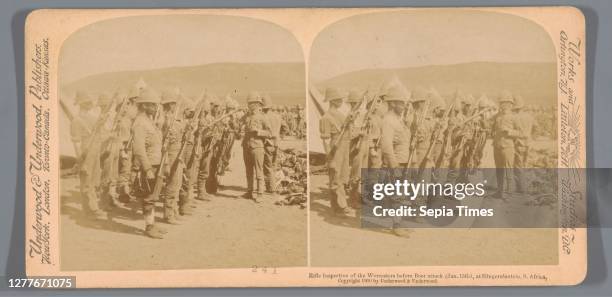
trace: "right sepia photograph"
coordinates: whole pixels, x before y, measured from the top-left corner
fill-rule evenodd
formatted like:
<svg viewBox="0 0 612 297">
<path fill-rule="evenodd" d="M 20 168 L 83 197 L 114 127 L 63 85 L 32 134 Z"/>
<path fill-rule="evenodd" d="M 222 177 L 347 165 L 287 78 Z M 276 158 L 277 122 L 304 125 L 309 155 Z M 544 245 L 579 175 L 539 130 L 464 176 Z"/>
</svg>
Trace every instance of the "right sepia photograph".
<svg viewBox="0 0 612 297">
<path fill-rule="evenodd" d="M 559 230 L 553 225 L 525 224 L 519 229 L 516 222 L 534 218 L 555 222 L 557 182 L 555 171 L 558 165 L 557 57 L 551 36 L 537 23 L 514 14 L 471 9 L 450 8 L 369 13 L 345 18 L 329 25 L 314 38 L 309 57 L 308 145 L 309 149 L 310 263 L 313 267 L 495 265 L 555 265 L 559 263 Z M 478 199 L 434 199 L 429 196 L 407 202 L 389 199 L 386 207 L 394 209 L 409 206 L 421 209 L 474 207 L 498 209 L 497 217 L 507 222 L 488 225 L 475 216 L 459 218 L 452 216 L 434 226 L 426 219 L 415 217 L 369 217 L 364 209 L 372 210 L 371 194 L 363 186 L 372 175 L 386 172 L 380 169 L 402 169 L 402 175 L 418 182 L 461 183 L 484 181 L 484 195 Z"/>
</svg>

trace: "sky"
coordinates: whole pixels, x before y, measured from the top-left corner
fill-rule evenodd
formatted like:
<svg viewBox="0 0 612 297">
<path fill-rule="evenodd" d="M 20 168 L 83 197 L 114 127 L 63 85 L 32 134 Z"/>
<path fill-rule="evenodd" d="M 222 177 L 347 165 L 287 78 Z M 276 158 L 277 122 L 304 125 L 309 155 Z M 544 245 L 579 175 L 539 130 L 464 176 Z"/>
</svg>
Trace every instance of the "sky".
<svg viewBox="0 0 612 297">
<path fill-rule="evenodd" d="M 479 61 L 502 62 L 555 62 L 554 46 L 548 34 L 538 25 L 521 17 L 505 14 L 477 11 L 468 11 L 428 10 L 424 11 L 385 12 L 356 16 L 345 19 L 328 26 L 318 35 L 313 43 L 309 59 L 310 75 L 311 82 L 318 82 L 352 71 L 374 68 L 396 68 L 465 63 Z"/>
<path fill-rule="evenodd" d="M 143 16 L 119 18 L 95 23 L 80 29 L 68 37 L 61 50 L 59 63 L 62 85 L 95 74 L 120 71 L 154 69 L 177 66 L 189 66 L 223 62 L 304 62 L 303 51 L 291 33 L 279 26 L 263 21 L 242 17 L 202 15 L 168 15 L 164 16 Z"/>
</svg>

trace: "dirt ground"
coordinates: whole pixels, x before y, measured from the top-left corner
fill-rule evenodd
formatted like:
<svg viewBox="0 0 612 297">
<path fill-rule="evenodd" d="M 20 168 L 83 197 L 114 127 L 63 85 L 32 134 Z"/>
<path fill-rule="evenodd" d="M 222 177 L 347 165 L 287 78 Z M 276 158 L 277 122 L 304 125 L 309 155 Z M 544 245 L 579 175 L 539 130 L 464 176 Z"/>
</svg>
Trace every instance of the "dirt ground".
<svg viewBox="0 0 612 297">
<path fill-rule="evenodd" d="M 360 219 L 356 217 L 338 218 L 332 214 L 327 187 L 328 178 L 326 174 L 310 176 L 310 253 L 312 266 L 399 266 L 422 265 L 555 265 L 558 260 L 558 229 L 515 228 L 511 229 L 487 228 L 436 228 L 414 228 L 408 238 L 399 237 L 391 233 L 389 229 L 362 228 Z M 504 201 L 489 200 L 485 197 L 482 204 L 497 207 Z M 484 165 L 492 161 L 492 149 L 490 145 L 485 153 Z M 537 212 L 532 206 L 525 206 Z"/>
<path fill-rule="evenodd" d="M 180 225 L 160 224 L 169 232 L 162 240 L 147 238 L 143 233 L 144 223 L 138 201 L 114 211 L 112 220 L 93 220 L 84 216 L 81 210 L 77 176 L 63 178 L 61 182 L 61 270 L 135 270 L 229 268 L 306 266 L 307 262 L 307 212 L 298 206 L 274 206 L 275 197 L 267 196 L 258 204 L 240 197 L 247 188 L 240 142 L 235 142 L 229 172 L 220 178 L 223 189 L 209 202 L 198 202 L 194 215 L 185 217 Z M 304 141 L 288 140 L 281 143 L 282 148 L 291 147 L 306 150 Z M 161 219 L 161 204 L 157 204 L 157 218 Z"/>
</svg>

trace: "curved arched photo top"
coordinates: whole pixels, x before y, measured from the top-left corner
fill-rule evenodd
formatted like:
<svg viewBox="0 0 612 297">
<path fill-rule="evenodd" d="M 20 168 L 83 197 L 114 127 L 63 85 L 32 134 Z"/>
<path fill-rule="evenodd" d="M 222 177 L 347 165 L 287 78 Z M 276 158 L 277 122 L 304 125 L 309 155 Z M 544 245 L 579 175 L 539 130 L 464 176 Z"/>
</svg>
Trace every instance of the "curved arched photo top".
<svg viewBox="0 0 612 297">
<path fill-rule="evenodd" d="M 179 90 L 184 96 L 194 98 L 206 91 L 222 98 L 230 95 L 241 104 L 245 104 L 247 93 L 256 90 L 270 95 L 274 103 L 304 106 L 305 67 L 302 48 L 292 33 L 279 25 L 263 20 L 239 16 L 195 14 L 176 14 L 172 15 L 144 15 L 120 17 L 97 22 L 83 27 L 71 34 L 62 45 L 59 57 L 58 74 L 60 99 L 75 113 L 74 97 L 79 92 L 85 92 L 96 101 L 102 94 L 111 97 L 116 93 L 127 93 L 137 85 L 146 85 L 161 93 L 168 90 Z M 62 155 L 75 155 L 69 140 L 67 117 L 63 112 L 60 117 L 62 128 Z"/>
<path fill-rule="evenodd" d="M 248 91 L 258 88 L 282 95 L 290 91 L 290 102 L 303 103 L 304 69 L 304 60 L 302 48 L 291 32 L 280 26 L 267 21 L 242 16 L 176 14 L 120 17 L 91 24 L 80 29 L 67 38 L 61 49 L 59 63 L 59 79 L 62 93 L 70 95 L 79 89 L 86 89 L 91 93 L 111 92 L 115 89 L 131 87 L 141 78 L 149 85 L 155 88 L 178 87 L 185 93 L 200 93 L 204 87 L 220 95 L 233 91 L 242 100 Z M 294 88 L 299 90 L 299 99 L 295 97 Z"/>
<path fill-rule="evenodd" d="M 309 81 L 319 88 L 331 85 L 342 87 L 374 87 L 395 74 L 404 81 L 409 89 L 415 86 L 434 86 L 442 93 L 450 93 L 458 89 L 471 93 L 497 95 L 502 88 L 520 92 L 526 101 L 548 104 L 556 99 L 555 83 L 556 65 L 554 44 L 545 30 L 533 21 L 512 14 L 472 9 L 443 9 L 403 10 L 371 13 L 349 17 L 333 23 L 320 32 L 314 40 L 309 57 Z"/>
</svg>

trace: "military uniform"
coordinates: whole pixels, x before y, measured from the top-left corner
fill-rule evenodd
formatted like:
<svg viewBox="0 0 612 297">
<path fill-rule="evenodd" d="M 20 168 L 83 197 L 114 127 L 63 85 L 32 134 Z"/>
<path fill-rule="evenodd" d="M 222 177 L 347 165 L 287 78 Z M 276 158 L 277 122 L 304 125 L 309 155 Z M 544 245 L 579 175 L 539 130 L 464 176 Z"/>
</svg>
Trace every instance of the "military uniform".
<svg viewBox="0 0 612 297">
<path fill-rule="evenodd" d="M 337 213 L 346 213 L 349 211 L 347 201 L 347 197 L 345 188 L 349 181 L 349 159 L 350 133 L 342 133 L 342 127 L 346 119 L 345 115 L 335 108 L 330 108 L 323 116 L 320 120 L 319 126 L 320 130 L 320 136 L 323 141 L 329 141 L 331 145 L 336 145 L 328 149 L 334 149 L 333 156 L 328 155 L 329 187 L 332 195 L 331 202 L 332 210 Z M 339 91 L 331 88 L 326 90 L 325 100 L 330 101 L 343 100 L 345 96 Z"/>
<path fill-rule="evenodd" d="M 185 162 L 184 175 L 181 188 L 179 194 L 178 206 L 180 215 L 190 215 L 193 213 L 191 209 L 195 207 L 192 202 L 194 186 L 196 184 L 198 171 L 199 171 L 201 142 L 201 133 L 197 130 L 189 133 L 184 141 L 185 141 L 185 146 L 182 158 Z M 189 109 L 185 112 L 191 115 L 185 117 L 187 122 L 193 122 L 194 127 L 190 128 L 198 129 L 202 121 L 208 122 L 210 117 L 207 112 L 210 112 L 210 105 L 208 100 L 204 99 L 198 106 L 200 110 L 199 119 L 194 119 L 194 117 L 198 111 Z"/>
<path fill-rule="evenodd" d="M 206 186 L 211 174 L 215 174 L 212 171 L 211 162 L 214 155 L 214 147 L 218 138 L 216 134 L 218 134 L 217 127 L 209 127 L 214 120 L 213 114 L 208 114 L 201 117 L 199 123 L 199 139 L 200 143 L 198 145 L 200 146 L 199 153 L 199 164 L 197 178 L 197 191 L 198 195 L 196 197 L 197 200 L 208 201 L 211 197 L 208 193 Z"/>
<path fill-rule="evenodd" d="M 264 186 L 264 174 L 263 170 L 264 156 L 264 144 L 266 140 L 272 137 L 271 128 L 264 114 L 260 111 L 247 115 L 245 119 L 245 134 L 242 142 L 243 152 L 243 158 L 245 165 L 247 180 L 247 191 L 246 196 L 256 201 L 262 197 Z M 261 96 L 256 93 L 250 93 L 247 99 L 249 105 L 255 103 L 263 104 Z M 252 195 L 255 191 L 256 195 Z"/>
<path fill-rule="evenodd" d="M 514 164 L 514 172 L 516 180 L 517 191 L 522 192 L 526 190 L 526 183 L 524 169 L 527 168 L 527 160 L 534 123 L 535 121 L 531 114 L 523 110 L 524 104 L 522 97 L 517 94 L 514 98 L 514 107 L 517 111 L 515 117 L 517 124 L 518 135 L 514 140 L 515 149 Z"/>
<path fill-rule="evenodd" d="M 277 156 L 280 137 L 281 121 L 282 121 L 279 115 L 271 109 L 272 107 L 271 98 L 268 96 L 263 96 L 263 107 L 265 112 L 265 116 L 270 126 L 271 133 L 272 137 L 265 142 L 265 152 L 263 169 L 265 178 L 265 186 L 267 192 L 274 193 L 277 191 L 276 186 L 276 173 L 278 169 L 278 160 Z"/>
<path fill-rule="evenodd" d="M 494 157 L 496 169 L 497 183 L 498 194 L 503 195 L 503 191 L 511 187 L 512 183 L 512 168 L 514 164 L 515 149 L 514 144 L 514 138 L 517 134 L 517 128 L 516 119 L 512 112 L 503 112 L 500 108 L 500 112 L 494 117 L 492 130 L 493 136 L 493 141 Z M 500 104 L 504 102 L 514 102 L 509 92 L 502 95 L 500 100 Z"/>
<path fill-rule="evenodd" d="M 159 128 L 155 124 L 151 115 L 141 110 L 137 116 L 132 127 L 134 168 L 136 168 L 138 172 L 134 187 L 137 198 L 141 198 L 146 228 L 145 231 L 148 236 L 155 238 L 162 238 L 164 230 L 155 225 L 155 203 L 159 197 L 155 197 L 154 190 L 156 180 L 155 175 L 160 166 L 162 155 L 162 134 Z M 145 88 L 136 99 L 136 104 L 159 104 L 159 96 L 151 90 Z"/>
<path fill-rule="evenodd" d="M 182 185 L 183 179 L 184 163 L 179 158 L 185 126 L 185 122 L 182 118 L 182 114 L 178 102 L 177 94 L 171 93 L 165 93 L 162 97 L 162 105 L 175 104 L 174 111 L 167 110 L 164 114 L 164 123 L 161 130 L 165 133 L 165 148 L 167 156 L 166 158 L 167 162 L 164 165 L 164 174 L 166 178 L 166 182 L 160 194 L 164 204 L 164 217 L 168 223 L 174 224 L 178 223 L 177 216 L 179 212 L 178 207 L 178 201 L 180 189 Z M 176 163 L 176 167 L 172 169 L 172 165 Z"/>
<path fill-rule="evenodd" d="M 75 117 L 71 123 L 70 132 L 72 141 L 75 145 L 75 149 L 80 161 L 79 168 L 80 190 L 83 210 L 98 217 L 102 215 L 98 204 L 99 202 L 96 188 L 100 179 L 100 161 L 99 154 L 101 147 L 101 141 L 93 135 L 97 118 L 86 106 L 90 108 L 93 101 L 86 93 L 78 93 L 75 100 L 81 106 L 79 112 Z"/>
</svg>

